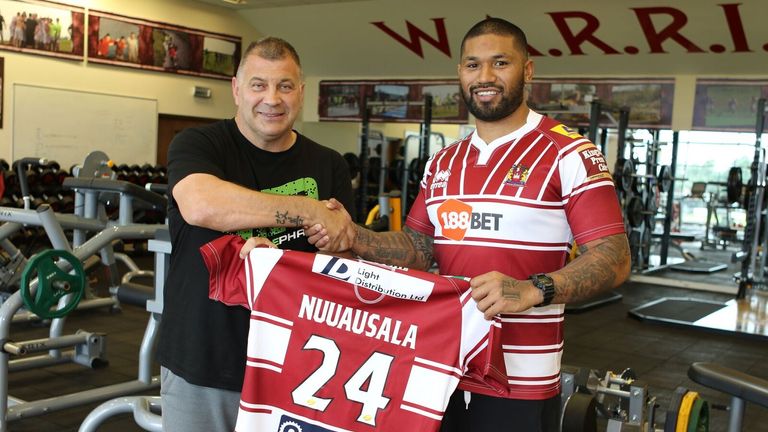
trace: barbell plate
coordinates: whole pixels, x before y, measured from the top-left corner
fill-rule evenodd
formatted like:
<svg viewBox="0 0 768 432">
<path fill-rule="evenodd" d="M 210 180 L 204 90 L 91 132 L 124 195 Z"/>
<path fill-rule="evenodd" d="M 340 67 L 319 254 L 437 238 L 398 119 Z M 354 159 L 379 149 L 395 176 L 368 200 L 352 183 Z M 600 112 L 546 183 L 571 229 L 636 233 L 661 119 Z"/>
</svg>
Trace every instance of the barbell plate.
<svg viewBox="0 0 768 432">
<path fill-rule="evenodd" d="M 743 187 L 742 169 L 739 167 L 731 167 L 728 176 L 726 186 L 728 203 L 730 204 L 739 202 L 741 198 Z"/>
<path fill-rule="evenodd" d="M 617 159 L 614 172 L 614 180 L 616 184 L 616 187 L 626 193 L 629 193 L 632 189 L 632 184 L 634 177 L 634 167 L 631 160 L 623 159 Z"/>
<path fill-rule="evenodd" d="M 597 403 L 594 395 L 577 392 L 571 395 L 567 400 L 563 408 L 563 412 L 561 418 L 561 432 L 596 432 L 597 428 L 597 416 L 596 409 Z"/>
<path fill-rule="evenodd" d="M 689 420 L 687 432 L 709 432 L 709 411 L 708 402 L 700 398 L 699 398 L 694 402 Z"/>
<path fill-rule="evenodd" d="M 684 387 L 677 387 L 671 398 L 669 407 L 666 414 L 664 428 L 664 432 L 676 432 L 676 427 L 678 419 L 678 414 L 683 397 L 688 393 L 688 389 Z"/>
<path fill-rule="evenodd" d="M 630 227 L 629 234 L 629 241 L 631 261 L 634 263 L 637 263 L 639 258 L 638 253 L 639 255 L 641 244 L 641 233 L 637 230 L 631 229 Z"/>
<path fill-rule="evenodd" d="M 626 217 L 631 227 L 637 227 L 641 225 L 643 221 L 644 206 L 640 197 L 634 194 L 627 202 L 625 207 L 625 211 Z"/>
<path fill-rule="evenodd" d="M 671 170 L 670 166 L 666 165 L 662 165 L 659 170 L 658 178 L 658 182 L 659 188 L 661 192 L 668 192 L 671 188 L 673 178 L 672 177 Z"/>
<path fill-rule="evenodd" d="M 68 251 L 51 249 L 39 253 L 30 258 L 23 271 L 20 282 L 20 292 L 24 305 L 28 310 L 42 318 L 60 318 L 64 316 L 76 307 L 83 295 L 86 283 L 86 278 L 84 268 L 78 258 Z M 63 270 L 55 263 L 57 259 L 68 261 L 73 270 L 72 274 Z M 56 306 L 61 298 L 70 294 L 71 296 L 61 309 L 51 310 L 52 307 Z M 33 296 L 31 292 L 31 283 L 36 276 L 38 283 L 37 288 Z"/>
<path fill-rule="evenodd" d="M 651 185 L 648 191 L 648 203 L 647 210 L 652 218 L 658 211 L 659 203 L 659 196 L 658 185 Z"/>
<path fill-rule="evenodd" d="M 405 161 L 401 158 L 397 158 L 391 163 L 390 170 L 390 181 L 394 184 L 396 189 L 400 189 L 402 184 L 403 177 L 405 168 Z"/>
<path fill-rule="evenodd" d="M 690 391 L 683 397 L 678 413 L 678 418 L 676 426 L 675 432 L 687 432 L 692 408 L 695 402 L 698 398 L 698 393 L 694 391 Z"/>
<path fill-rule="evenodd" d="M 643 233 L 641 241 L 641 252 L 643 257 L 643 261 L 646 265 L 649 263 L 651 247 L 652 243 L 652 232 L 650 224 L 646 224 Z"/>
</svg>

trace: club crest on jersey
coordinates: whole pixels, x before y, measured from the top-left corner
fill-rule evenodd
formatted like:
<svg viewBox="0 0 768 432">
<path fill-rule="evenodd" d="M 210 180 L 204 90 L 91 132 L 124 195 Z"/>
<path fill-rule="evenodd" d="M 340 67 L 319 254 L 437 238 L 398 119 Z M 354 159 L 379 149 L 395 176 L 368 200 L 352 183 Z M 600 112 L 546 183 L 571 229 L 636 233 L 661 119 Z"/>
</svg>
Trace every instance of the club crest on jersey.
<svg viewBox="0 0 768 432">
<path fill-rule="evenodd" d="M 504 183 L 505 185 L 518 186 L 525 186 L 529 173 L 529 167 L 517 164 L 513 164 L 509 170 L 505 178 Z"/>
<path fill-rule="evenodd" d="M 447 188 L 447 182 L 451 174 L 450 168 L 446 170 L 440 170 L 434 175 L 430 189 L 433 190 L 439 188 Z"/>
<path fill-rule="evenodd" d="M 332 432 L 332 431 L 323 427 L 305 422 L 305 421 L 285 415 L 282 415 L 276 432 Z"/>
</svg>

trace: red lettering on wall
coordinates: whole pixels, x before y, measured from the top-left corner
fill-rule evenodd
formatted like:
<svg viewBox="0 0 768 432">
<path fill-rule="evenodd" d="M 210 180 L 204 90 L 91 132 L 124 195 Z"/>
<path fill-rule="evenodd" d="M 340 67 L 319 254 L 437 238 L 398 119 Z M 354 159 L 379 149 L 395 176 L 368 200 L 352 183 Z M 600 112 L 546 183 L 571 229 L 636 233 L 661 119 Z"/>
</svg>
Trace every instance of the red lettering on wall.
<svg viewBox="0 0 768 432">
<path fill-rule="evenodd" d="M 632 8 L 635 12 L 642 30 L 649 45 L 651 53 L 666 53 L 661 44 L 668 39 L 672 39 L 688 51 L 688 53 L 699 53 L 706 52 L 678 32 L 687 24 L 687 16 L 681 11 L 677 9 L 669 7 L 650 7 L 648 8 Z M 657 14 L 664 14 L 668 15 L 672 18 L 672 22 L 663 29 L 658 32 L 655 28 L 651 16 Z"/>
<path fill-rule="evenodd" d="M 530 45 L 529 43 L 527 46 L 529 56 L 544 56 L 544 54 Z"/>
<path fill-rule="evenodd" d="M 383 22 L 370 22 L 375 26 L 423 59 L 423 50 L 420 40 L 422 39 L 443 53 L 450 58 L 451 56 L 449 43 L 444 22 L 444 18 L 433 18 L 430 20 L 434 21 L 437 34 L 437 39 L 432 37 L 417 27 L 407 20 L 405 21 L 408 32 L 409 40 L 400 35 L 391 29 Z"/>
<path fill-rule="evenodd" d="M 585 12 L 573 11 L 557 12 L 548 13 L 552 18 L 561 35 L 568 46 L 572 55 L 584 55 L 581 45 L 588 41 L 603 51 L 604 54 L 619 54 L 619 52 L 598 38 L 594 34 L 599 27 L 599 20 L 594 16 Z M 567 20 L 572 18 L 581 19 L 586 23 L 582 30 L 575 34 L 568 25 Z"/>
<path fill-rule="evenodd" d="M 728 26 L 734 46 L 734 52 L 751 52 L 749 47 L 744 29 L 738 8 L 741 3 L 735 3 L 731 4 L 719 4 L 723 8 Z"/>
</svg>

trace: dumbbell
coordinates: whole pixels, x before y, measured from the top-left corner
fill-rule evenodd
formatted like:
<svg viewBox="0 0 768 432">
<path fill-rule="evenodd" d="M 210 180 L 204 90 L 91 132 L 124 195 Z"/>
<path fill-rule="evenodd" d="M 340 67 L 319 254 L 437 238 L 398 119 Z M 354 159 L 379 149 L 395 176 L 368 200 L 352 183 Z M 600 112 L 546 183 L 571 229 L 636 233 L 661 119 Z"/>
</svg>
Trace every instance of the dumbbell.
<svg viewBox="0 0 768 432">
<path fill-rule="evenodd" d="M 20 194 L 18 178 L 17 174 L 12 170 L 7 170 L 2 172 L 5 188 L 3 195 L 5 197 L 10 197 L 13 195 L 18 195 Z"/>
<path fill-rule="evenodd" d="M 57 174 L 59 170 L 59 163 L 52 161 L 43 165 L 42 164 L 37 167 L 38 183 L 36 189 L 38 193 L 47 194 L 52 194 L 57 192 L 56 189 L 61 185 L 58 181 Z"/>
</svg>

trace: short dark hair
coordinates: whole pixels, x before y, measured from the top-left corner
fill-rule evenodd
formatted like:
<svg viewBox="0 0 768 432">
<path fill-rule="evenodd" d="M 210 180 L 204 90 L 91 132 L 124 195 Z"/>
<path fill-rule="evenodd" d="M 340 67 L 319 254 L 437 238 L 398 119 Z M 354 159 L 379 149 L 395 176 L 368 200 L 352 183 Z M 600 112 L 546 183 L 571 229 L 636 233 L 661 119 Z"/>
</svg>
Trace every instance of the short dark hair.
<svg viewBox="0 0 768 432">
<path fill-rule="evenodd" d="M 301 69 L 301 63 L 298 53 L 292 45 L 283 39 L 270 36 L 251 42 L 243 54 L 237 73 L 239 74 L 248 56 L 255 55 L 267 60 L 281 60 L 287 57 L 291 58 Z"/>
<path fill-rule="evenodd" d="M 504 19 L 492 17 L 489 17 L 477 23 L 471 28 L 467 32 L 464 37 L 461 44 L 461 54 L 463 55 L 466 40 L 483 35 L 490 34 L 513 37 L 518 49 L 528 58 L 528 49 L 527 38 L 523 30 L 516 25 Z"/>
</svg>

